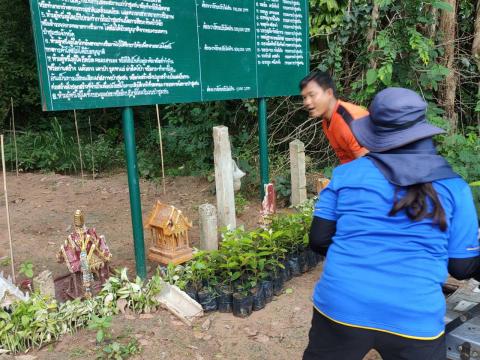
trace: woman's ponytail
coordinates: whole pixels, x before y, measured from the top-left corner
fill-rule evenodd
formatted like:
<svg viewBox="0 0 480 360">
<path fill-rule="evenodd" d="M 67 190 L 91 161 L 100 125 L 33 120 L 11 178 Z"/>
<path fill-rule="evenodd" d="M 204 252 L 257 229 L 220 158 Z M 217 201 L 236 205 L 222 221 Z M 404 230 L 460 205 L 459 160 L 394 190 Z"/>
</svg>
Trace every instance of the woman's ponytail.
<svg viewBox="0 0 480 360">
<path fill-rule="evenodd" d="M 393 216 L 404 209 L 408 217 L 414 221 L 420 221 L 426 218 L 432 218 L 434 222 L 439 225 L 441 231 L 447 231 L 447 226 L 446 215 L 437 193 L 431 182 L 427 183 L 417 184 L 406 187 L 406 195 L 402 198 L 398 200 L 398 194 L 401 188 L 396 188 L 394 205 L 389 213 L 389 216 Z M 428 198 L 430 198 L 432 203 L 433 208 L 431 212 L 429 212 L 429 205 Z"/>
</svg>

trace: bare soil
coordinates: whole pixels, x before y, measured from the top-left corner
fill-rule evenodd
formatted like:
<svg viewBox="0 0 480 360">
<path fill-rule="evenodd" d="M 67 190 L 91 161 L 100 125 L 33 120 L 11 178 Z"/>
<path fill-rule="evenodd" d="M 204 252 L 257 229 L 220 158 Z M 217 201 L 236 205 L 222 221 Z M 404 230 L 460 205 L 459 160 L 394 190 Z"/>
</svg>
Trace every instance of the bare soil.
<svg viewBox="0 0 480 360">
<path fill-rule="evenodd" d="M 292 291 L 277 298 L 264 309 L 245 319 L 234 318 L 231 314 L 212 313 L 203 318 L 192 328 L 188 328 L 164 310 L 151 315 L 135 316 L 118 315 L 114 320 L 113 329 L 115 336 L 136 337 L 142 346 L 142 353 L 137 359 L 199 360 L 204 359 L 266 359 L 284 360 L 300 359 L 307 342 L 312 313 L 311 292 L 321 272 L 320 266 L 315 270 L 289 282 L 286 287 Z M 16 272 L 22 262 L 32 261 L 36 274 L 48 268 L 56 277 L 68 273 L 65 265 L 56 263 L 56 253 L 70 231 L 75 210 L 80 208 L 85 212 L 87 225 L 96 227 L 99 234 L 104 234 L 113 254 L 113 267 L 128 267 L 132 274 L 135 269 L 127 177 L 123 172 L 104 178 L 89 180 L 55 174 L 22 174 L 18 177 L 9 174 L 7 180 Z M 194 223 L 191 236 L 194 246 L 199 242 L 198 206 L 204 203 L 215 203 L 215 198 L 211 191 L 213 185 L 204 179 L 192 177 L 176 177 L 167 179 L 167 193 L 163 195 L 162 186 L 149 181 L 140 181 L 143 215 L 147 214 L 157 199 L 180 208 Z M 94 358 L 97 350 L 93 331 L 81 330 L 76 335 L 66 336 L 56 343 L 29 354 L 38 359 L 65 359 Z M 9 252 L 4 197 L 0 196 L 0 259 L 7 257 Z M 260 202 L 253 200 L 239 217 L 238 223 L 252 229 L 257 225 Z M 1 260 L 0 270 L 9 273 L 10 266 L 6 260 Z M 201 327 L 208 318 L 212 322 L 208 329 Z M 372 353 L 365 359 L 372 360 L 381 358 Z M 154 268 L 156 264 L 149 264 L 149 272 Z M 146 234 L 146 248 L 148 244 L 148 234 Z"/>
</svg>

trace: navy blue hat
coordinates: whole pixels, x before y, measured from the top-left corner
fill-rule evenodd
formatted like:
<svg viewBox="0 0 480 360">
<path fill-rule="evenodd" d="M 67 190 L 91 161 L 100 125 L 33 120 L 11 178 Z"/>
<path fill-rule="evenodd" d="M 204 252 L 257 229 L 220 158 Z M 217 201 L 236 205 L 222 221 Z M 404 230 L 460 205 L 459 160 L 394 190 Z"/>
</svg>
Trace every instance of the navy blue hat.
<svg viewBox="0 0 480 360">
<path fill-rule="evenodd" d="M 360 144 L 372 152 L 383 152 L 404 146 L 413 142 L 446 132 L 442 129 L 429 124 L 426 119 L 426 114 L 427 104 L 417 93 L 409 89 L 392 87 L 379 92 L 375 97 L 369 109 L 370 115 L 360 119 L 356 120 L 351 123 L 352 131 Z"/>
</svg>

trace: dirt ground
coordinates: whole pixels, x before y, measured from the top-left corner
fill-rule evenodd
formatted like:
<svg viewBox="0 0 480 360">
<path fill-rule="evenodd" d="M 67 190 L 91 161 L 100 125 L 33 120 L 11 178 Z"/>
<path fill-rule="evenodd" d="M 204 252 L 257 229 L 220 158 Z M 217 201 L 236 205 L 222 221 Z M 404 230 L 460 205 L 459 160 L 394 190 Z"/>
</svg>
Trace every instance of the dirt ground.
<svg viewBox="0 0 480 360">
<path fill-rule="evenodd" d="M 31 261 L 34 265 L 36 274 L 47 268 L 57 275 L 66 273 L 66 266 L 56 263 L 56 254 L 59 247 L 71 230 L 75 209 L 84 210 L 87 225 L 96 228 L 98 233 L 105 235 L 113 255 L 113 266 L 135 269 L 127 176 L 123 173 L 104 178 L 82 181 L 78 178 L 53 174 L 20 174 L 19 178 L 10 174 L 7 179 L 10 214 L 15 255 L 15 262 L 17 269 L 22 262 Z M 201 178 L 188 177 L 167 178 L 165 196 L 161 184 L 140 180 L 143 214 L 145 218 L 157 199 L 165 203 L 173 205 L 181 210 L 193 221 L 194 227 L 190 233 L 194 245 L 199 242 L 198 206 L 207 202 L 215 204 L 215 198 L 211 191 L 212 184 Z M 8 254 L 7 226 L 2 192 L 0 214 L 0 258 Z M 249 227 L 255 226 L 259 204 L 250 205 L 239 218 L 239 224 Z M 149 234 L 145 234 L 147 248 Z M 8 271 L 9 266 L 5 266 L 3 270 Z"/>
<path fill-rule="evenodd" d="M 191 330 L 164 311 L 142 316 L 119 316 L 115 318 L 113 328 L 115 335 L 135 336 L 142 345 L 143 352 L 137 359 L 169 359 L 174 360 L 245 359 L 300 359 L 306 345 L 312 310 L 310 298 L 312 289 L 321 271 L 320 265 L 316 270 L 291 281 L 286 286 L 293 291 L 277 298 L 263 310 L 246 319 L 235 318 L 230 314 L 213 313 L 200 320 Z M 82 181 L 76 178 L 54 174 L 21 174 L 18 178 L 10 174 L 7 179 L 15 261 L 17 273 L 21 262 L 30 261 L 34 264 L 34 272 L 38 273 L 45 269 L 51 270 L 55 277 L 67 273 L 66 267 L 56 262 L 55 256 L 60 245 L 71 230 L 74 211 L 79 208 L 85 211 L 87 225 L 96 227 L 99 234 L 104 234 L 113 254 L 113 266 L 135 269 L 127 179 L 126 174 L 121 173 L 104 178 Z M 194 222 L 191 237 L 195 246 L 199 239 L 198 206 L 207 202 L 215 204 L 215 198 L 210 191 L 212 185 L 203 179 L 188 177 L 177 177 L 167 179 L 167 193 L 163 196 L 161 185 L 146 181 L 140 183 L 144 217 L 148 213 L 156 199 L 178 207 Z M 95 357 L 94 332 L 82 330 L 73 336 L 65 336 L 60 342 L 30 354 L 39 359 L 71 359 Z M 0 196 L 0 259 L 8 255 L 8 240 L 4 198 Z M 239 218 L 239 224 L 251 228 L 256 225 L 260 203 L 253 200 Z M 0 270 L 9 273 L 10 266 L 4 259 L 0 264 Z M 368 360 L 381 359 L 376 354 L 370 354 Z M 155 264 L 149 264 L 150 272 Z"/>
</svg>

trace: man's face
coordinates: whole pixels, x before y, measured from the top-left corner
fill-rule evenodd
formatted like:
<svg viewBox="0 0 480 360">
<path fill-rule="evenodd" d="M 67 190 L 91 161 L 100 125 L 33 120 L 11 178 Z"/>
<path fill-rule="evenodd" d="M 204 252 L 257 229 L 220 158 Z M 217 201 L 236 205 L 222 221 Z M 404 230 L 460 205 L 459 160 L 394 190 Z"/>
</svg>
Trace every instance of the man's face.
<svg viewBox="0 0 480 360">
<path fill-rule="evenodd" d="M 303 98 L 303 102 L 304 106 L 309 112 L 309 116 L 313 118 L 319 118 L 324 117 L 328 110 L 331 102 L 333 98 L 333 90 L 329 89 L 325 90 L 314 81 L 310 81 L 304 88 L 301 92 Z"/>
</svg>

